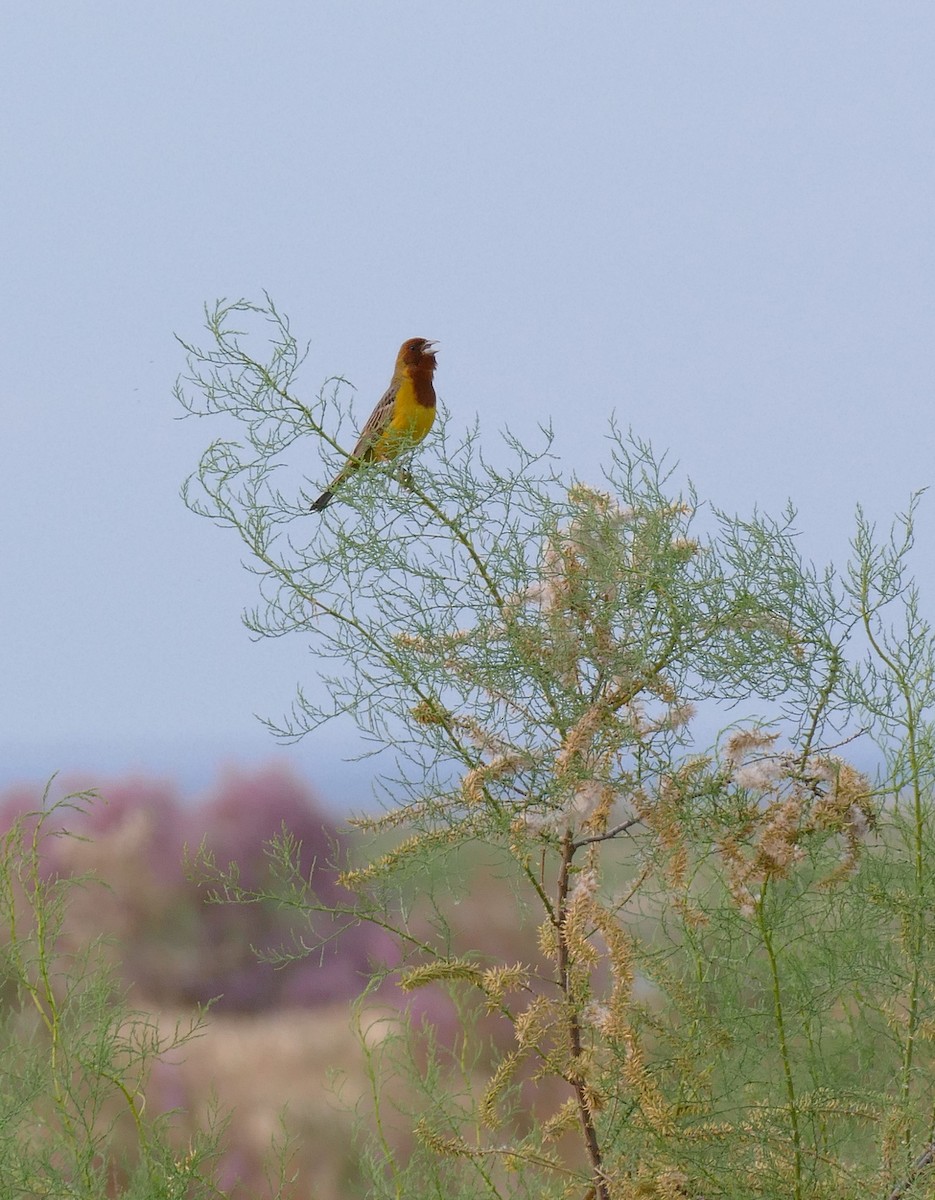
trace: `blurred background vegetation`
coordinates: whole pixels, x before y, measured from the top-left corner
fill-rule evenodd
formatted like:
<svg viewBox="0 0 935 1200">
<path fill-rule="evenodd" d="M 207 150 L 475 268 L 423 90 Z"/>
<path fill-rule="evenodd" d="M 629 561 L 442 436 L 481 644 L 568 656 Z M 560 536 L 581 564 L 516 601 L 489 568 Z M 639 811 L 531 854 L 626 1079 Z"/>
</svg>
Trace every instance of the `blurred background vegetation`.
<svg viewBox="0 0 935 1200">
<path fill-rule="evenodd" d="M 392 938 L 373 925 L 299 911 L 272 898 L 282 884 L 267 843 L 288 829 L 299 868 L 323 903 L 339 907 L 345 894 L 337 881 L 338 866 L 354 856 L 355 834 L 340 830 L 307 784 L 279 767 L 249 771 L 228 768 L 202 798 L 183 795 L 165 780 L 135 776 L 104 783 L 93 792 L 77 791 L 75 779 L 56 778 L 48 788 L 21 785 L 0 796 L 0 834 L 8 842 L 3 874 L 8 903 L 0 939 L 3 972 L 2 1063 L 7 1073 L 7 1151 L 0 1131 L 0 1160 L 11 1187 L 10 1163 L 26 1168 L 28 1157 L 12 1137 L 17 1123 L 29 1142 L 44 1125 L 50 1137 L 49 1159 L 29 1190 L 28 1177 L 0 1195 L 134 1194 L 134 1170 L 144 1165 L 139 1195 L 214 1195 L 336 1198 L 360 1185 L 355 1125 L 371 1123 L 369 1053 L 392 1027 L 429 1027 L 433 1041 L 452 1044 L 459 1026 L 452 1002 L 442 989 L 424 989 L 413 999 L 386 980 L 366 997 L 355 1020 L 354 1001 L 399 955 Z M 68 1119 L 59 1125 L 42 1107 L 55 1091 L 51 1044 L 67 1040 L 45 1024 L 50 1005 L 85 993 L 100 988 L 101 1012 L 82 1004 L 72 1016 L 84 1032 L 105 1041 L 118 1027 L 146 1030 L 146 1049 L 134 1067 L 125 1046 L 118 1067 L 140 1081 L 139 1107 L 162 1126 L 144 1138 L 127 1118 L 116 1087 L 92 1103 L 100 1078 L 69 1086 L 71 1104 L 89 1120 L 84 1147 L 95 1167 L 83 1192 L 75 1165 L 61 1158 Z M 474 900 L 456 906 L 450 922 L 458 946 L 511 957 L 530 952 L 533 935 L 518 922 L 503 861 L 492 875 L 492 852 L 474 854 L 455 889 L 468 897 L 477 870 L 486 878 Z M 240 886 L 272 894 L 250 905 L 209 903 L 212 887 L 199 879 L 196 855 L 209 856 L 221 870 L 235 863 Z M 154 1180 L 152 1136 L 173 1163 L 164 1192 Z M 412 1129 L 399 1121 L 390 1135 L 399 1154 L 411 1143 Z M 45 999 L 21 985 L 48 970 L 50 994 Z M 48 961 L 43 968 L 36 926 L 43 925 Z M 12 948 L 18 934 L 26 948 L 18 967 Z M 77 1025 L 66 1031 L 81 1058 Z M 302 943 L 316 946 L 313 954 L 291 955 Z M 22 1090 L 32 1069 L 36 1088 Z M 104 1069 L 84 1061 L 92 1076 Z"/>
</svg>

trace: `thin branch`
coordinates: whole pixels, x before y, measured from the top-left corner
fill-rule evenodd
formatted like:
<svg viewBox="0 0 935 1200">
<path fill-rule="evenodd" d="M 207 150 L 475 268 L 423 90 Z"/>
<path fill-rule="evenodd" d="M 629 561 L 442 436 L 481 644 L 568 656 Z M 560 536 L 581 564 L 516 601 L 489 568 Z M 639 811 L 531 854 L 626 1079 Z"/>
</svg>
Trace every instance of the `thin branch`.
<svg viewBox="0 0 935 1200">
<path fill-rule="evenodd" d="M 617 837 L 642 821 L 642 817 L 634 816 L 603 833 L 579 838 L 573 841 L 572 846 L 574 851 L 586 845 L 611 840 Z"/>
<path fill-rule="evenodd" d="M 935 1162 L 935 1141 L 932 1141 L 913 1163 L 906 1177 L 889 1193 L 887 1200 L 900 1200 L 923 1171 Z"/>
</svg>

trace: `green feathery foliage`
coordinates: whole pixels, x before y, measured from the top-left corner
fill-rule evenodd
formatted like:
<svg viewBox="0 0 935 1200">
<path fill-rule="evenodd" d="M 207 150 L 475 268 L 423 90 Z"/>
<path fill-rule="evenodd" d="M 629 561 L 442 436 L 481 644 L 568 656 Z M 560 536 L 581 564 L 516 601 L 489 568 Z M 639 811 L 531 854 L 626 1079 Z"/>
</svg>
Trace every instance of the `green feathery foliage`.
<svg viewBox="0 0 935 1200">
<path fill-rule="evenodd" d="M 199 1031 L 197 1017 L 167 1033 L 157 1027 L 153 1016 L 132 1010 L 117 982 L 102 940 L 76 948 L 65 933 L 66 914 L 76 890 L 103 886 L 91 878 L 57 875 L 43 856 L 48 838 L 71 836 L 61 831 L 63 810 L 85 807 L 94 797 L 83 792 L 16 819 L 0 841 L 0 985 L 0 1196 L 5 1200 L 94 1200 L 117 1195 L 133 1200 L 208 1200 L 219 1195 L 214 1174 L 218 1131 L 182 1136 L 170 1113 L 146 1113 L 144 1087 L 158 1055 L 179 1049 Z"/>
<path fill-rule="evenodd" d="M 300 693 L 274 732 L 295 739 L 346 713 L 383 754 L 384 812 L 354 822 L 372 838 L 373 853 L 345 870 L 345 919 L 375 921 L 397 937 L 404 986 L 443 982 L 458 999 L 462 1033 L 446 1042 L 386 1020 L 372 1036 L 373 994 L 360 1002 L 361 1041 L 373 1071 L 370 1195 L 695 1200 L 856 1200 L 931 1196 L 935 1181 L 933 1074 L 933 637 L 907 573 L 914 509 L 881 539 L 862 514 L 846 570 L 817 571 L 798 554 L 792 510 L 778 520 L 706 510 L 650 447 L 611 426 L 601 478 L 565 479 L 546 430 L 538 446 L 447 434 L 443 418 L 414 460 L 361 469 L 321 517 L 307 508 L 340 460 L 348 422 L 341 379 L 305 400 L 297 377 L 304 357 L 284 317 L 269 303 L 222 303 L 207 313 L 208 348 L 187 344 L 188 368 L 176 391 L 187 412 L 229 422 L 228 439 L 212 442 L 184 493 L 191 508 L 240 535 L 260 594 L 245 623 L 258 636 L 298 635 L 313 651 L 323 685 Z M 453 942 L 450 919 L 478 852 L 495 858 L 518 924 L 539 930 L 527 962 L 489 960 Z M 295 881 L 310 910 L 320 902 Z M 251 349 L 265 331 L 270 352 Z"/>
</svg>

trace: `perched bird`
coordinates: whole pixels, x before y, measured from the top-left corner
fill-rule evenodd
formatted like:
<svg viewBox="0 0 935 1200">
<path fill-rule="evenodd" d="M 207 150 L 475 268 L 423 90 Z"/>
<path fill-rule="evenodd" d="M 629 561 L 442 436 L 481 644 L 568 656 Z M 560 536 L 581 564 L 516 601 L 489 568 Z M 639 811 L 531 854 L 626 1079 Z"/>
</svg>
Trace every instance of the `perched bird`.
<svg viewBox="0 0 935 1200">
<path fill-rule="evenodd" d="M 436 398 L 433 383 L 433 375 L 436 368 L 436 352 L 431 348 L 437 343 L 421 338 L 412 338 L 403 343 L 398 354 L 392 381 L 368 419 L 346 465 L 312 506 L 312 511 L 321 511 L 325 509 L 342 483 L 364 462 L 391 460 L 403 450 L 423 439 L 433 425 L 436 409 Z"/>
</svg>

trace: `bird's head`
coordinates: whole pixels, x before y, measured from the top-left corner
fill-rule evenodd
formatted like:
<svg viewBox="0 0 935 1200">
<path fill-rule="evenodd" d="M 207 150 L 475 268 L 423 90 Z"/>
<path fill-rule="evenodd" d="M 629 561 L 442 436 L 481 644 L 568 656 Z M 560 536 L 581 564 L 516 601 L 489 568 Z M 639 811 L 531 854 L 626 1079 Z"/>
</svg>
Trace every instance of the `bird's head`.
<svg viewBox="0 0 935 1200">
<path fill-rule="evenodd" d="M 400 349 L 397 361 L 398 365 L 418 369 L 433 371 L 437 367 L 436 359 L 435 342 L 422 338 L 411 338 L 404 342 Z"/>
</svg>

